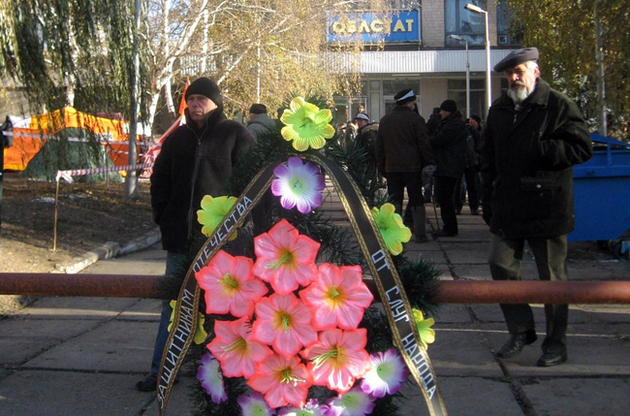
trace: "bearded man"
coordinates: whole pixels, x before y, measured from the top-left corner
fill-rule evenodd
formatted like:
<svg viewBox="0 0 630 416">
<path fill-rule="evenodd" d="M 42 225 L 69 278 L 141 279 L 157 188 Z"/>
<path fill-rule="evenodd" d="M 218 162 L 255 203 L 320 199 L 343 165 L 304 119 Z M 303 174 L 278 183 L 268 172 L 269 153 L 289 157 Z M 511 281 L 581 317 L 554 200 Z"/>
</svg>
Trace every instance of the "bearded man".
<svg viewBox="0 0 630 416">
<path fill-rule="evenodd" d="M 585 162 L 592 157 L 592 147 L 588 128 L 576 104 L 563 94 L 550 88 L 549 84 L 541 79 L 537 60 L 540 54 L 535 47 L 513 51 L 494 67 L 495 72 L 505 72 L 509 86 L 508 91 L 492 104 L 482 135 L 484 143 L 481 151 L 482 171 L 483 218 L 490 227 L 492 235 L 489 263 L 493 280 L 520 280 L 524 245 L 526 240 L 535 259 L 540 280 L 566 281 L 567 236 L 574 228 L 572 177 L 574 165 Z M 518 355 L 525 346 L 536 341 L 535 323 L 531 307 L 526 304 L 501 304 L 511 338 L 497 352 L 497 357 L 505 359 Z M 553 366 L 567 361 L 566 333 L 568 317 L 568 305 L 545 305 L 546 323 L 546 337 L 542 344 L 543 354 L 538 361 L 538 366 Z"/>
</svg>

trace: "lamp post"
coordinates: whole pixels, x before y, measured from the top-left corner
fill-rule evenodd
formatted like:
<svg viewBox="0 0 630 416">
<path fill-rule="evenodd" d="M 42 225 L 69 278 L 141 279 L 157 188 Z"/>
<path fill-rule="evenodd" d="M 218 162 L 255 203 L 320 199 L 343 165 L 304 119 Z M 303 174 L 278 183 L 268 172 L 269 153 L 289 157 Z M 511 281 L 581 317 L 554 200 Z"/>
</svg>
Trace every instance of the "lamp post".
<svg viewBox="0 0 630 416">
<path fill-rule="evenodd" d="M 449 37 L 455 40 L 460 41 L 465 41 L 466 57 L 466 117 L 470 119 L 470 74 L 469 53 L 468 40 L 460 36 L 451 34 Z"/>
<path fill-rule="evenodd" d="M 468 3 L 464 8 L 472 12 L 484 15 L 485 19 L 485 39 L 486 61 L 486 116 L 487 118 L 488 111 L 492 103 L 491 82 L 490 54 L 489 26 L 488 23 L 488 12 L 482 9 L 475 5 Z"/>
</svg>

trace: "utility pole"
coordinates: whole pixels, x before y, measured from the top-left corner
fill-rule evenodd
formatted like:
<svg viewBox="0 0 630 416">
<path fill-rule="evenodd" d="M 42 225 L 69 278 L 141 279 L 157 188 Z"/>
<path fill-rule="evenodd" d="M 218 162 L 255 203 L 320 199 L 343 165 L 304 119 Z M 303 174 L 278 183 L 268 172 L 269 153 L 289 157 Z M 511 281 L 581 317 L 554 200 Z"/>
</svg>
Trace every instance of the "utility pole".
<svg viewBox="0 0 630 416">
<path fill-rule="evenodd" d="M 131 116 L 128 143 L 128 165 L 136 165 L 137 153 L 137 130 L 139 105 L 138 104 L 139 58 L 139 38 L 138 34 L 140 26 L 141 0 L 135 0 L 135 15 L 133 37 L 133 52 L 134 60 L 132 77 L 131 82 Z M 138 198 L 138 192 L 137 188 L 138 180 L 135 170 L 129 170 L 127 174 L 125 182 L 126 198 L 134 200 Z"/>
<path fill-rule="evenodd" d="M 599 18 L 597 6 L 599 2 L 595 2 L 594 9 L 595 30 L 596 38 L 596 57 L 598 66 L 597 79 L 598 116 L 598 131 L 600 135 L 607 136 L 607 123 L 605 87 L 603 56 L 603 43 L 601 34 L 602 30 L 601 19 Z"/>
</svg>

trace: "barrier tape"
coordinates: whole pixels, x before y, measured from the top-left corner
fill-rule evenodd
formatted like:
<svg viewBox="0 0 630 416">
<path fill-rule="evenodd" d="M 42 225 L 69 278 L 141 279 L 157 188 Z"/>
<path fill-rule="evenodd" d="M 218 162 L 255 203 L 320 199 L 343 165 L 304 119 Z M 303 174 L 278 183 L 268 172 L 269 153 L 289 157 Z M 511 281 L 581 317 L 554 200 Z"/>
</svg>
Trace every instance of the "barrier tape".
<svg viewBox="0 0 630 416">
<path fill-rule="evenodd" d="M 381 298 L 393 336 L 394 343 L 399 349 L 412 376 L 422 392 L 431 416 L 447 416 L 446 410 L 429 357 L 421 342 L 410 304 L 392 260 L 368 206 L 356 184 L 342 168 L 317 153 L 304 153 L 299 157 L 318 163 L 329 176 L 337 189 L 343 206 L 356 236 Z M 157 395 L 160 413 L 164 415 L 175 377 L 193 340 L 193 330 L 197 328 L 197 320 L 201 291 L 194 276 L 221 248 L 270 186 L 273 176 L 273 170 L 278 162 L 274 162 L 258 173 L 198 253 L 189 269 L 182 285 L 174 312 L 173 323 L 162 358 L 158 378 Z"/>
<path fill-rule="evenodd" d="M 147 164 L 131 165 L 108 167 L 104 168 L 94 168 L 74 170 L 69 170 L 57 171 L 56 176 L 56 183 L 62 178 L 69 183 L 73 182 L 72 176 L 82 176 L 92 174 L 111 172 L 126 171 L 130 171 L 143 169 L 148 168 L 154 165 L 151 163 Z"/>
<path fill-rule="evenodd" d="M 42 140 L 60 140 L 59 136 L 49 135 L 40 135 L 28 133 L 11 132 L 7 131 L 3 131 L 2 133 L 4 136 L 17 137 L 30 138 Z M 97 136 L 99 144 L 124 144 L 129 145 L 129 141 L 119 141 L 103 139 L 103 138 L 98 136 L 102 136 L 105 134 L 94 134 Z M 84 138 L 74 137 L 69 137 L 64 139 L 70 142 L 90 143 L 94 141 L 89 139 Z M 146 144 L 150 146 L 160 146 L 163 144 L 158 142 L 154 143 L 147 143 Z M 145 144 L 144 140 L 141 140 L 136 142 L 137 145 Z"/>
</svg>

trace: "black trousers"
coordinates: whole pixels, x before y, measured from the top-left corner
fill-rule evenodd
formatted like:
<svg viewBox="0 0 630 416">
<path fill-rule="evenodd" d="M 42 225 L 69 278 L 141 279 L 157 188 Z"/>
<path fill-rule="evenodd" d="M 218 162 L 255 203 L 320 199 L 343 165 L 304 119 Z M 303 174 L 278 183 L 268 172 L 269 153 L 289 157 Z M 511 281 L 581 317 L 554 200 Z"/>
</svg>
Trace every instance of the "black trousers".
<svg viewBox="0 0 630 416">
<path fill-rule="evenodd" d="M 458 234 L 458 226 L 454 203 L 454 194 L 457 178 L 453 177 L 437 176 L 436 179 L 436 199 L 440 206 L 441 215 L 443 223 L 443 229 L 445 233 Z"/>
<path fill-rule="evenodd" d="M 394 172 L 390 173 L 387 173 L 387 183 L 388 193 L 395 207 L 398 214 L 402 215 L 402 207 L 404 196 L 404 191 L 407 187 L 407 193 L 409 198 L 408 205 L 413 207 L 424 204 L 422 181 L 421 172 Z"/>
<path fill-rule="evenodd" d="M 526 239 L 535 259 L 540 280 L 555 281 L 564 281 L 568 279 L 566 267 L 567 251 L 567 235 L 548 239 Z M 493 233 L 489 260 L 490 268 L 493 280 L 521 280 L 522 274 L 521 270 L 525 239 L 505 239 Z M 566 334 L 568 319 L 568 305 L 545 305 L 546 325 L 546 337 L 542 345 L 543 353 L 561 353 L 566 351 Z M 510 333 L 516 334 L 535 329 L 535 323 L 531 307 L 527 304 L 500 304 Z"/>
<path fill-rule="evenodd" d="M 465 180 L 466 188 L 464 191 L 462 178 L 459 178 L 456 185 L 454 195 L 456 208 L 460 211 L 466 199 L 466 191 L 468 194 L 468 200 L 471 211 L 477 210 L 479 205 L 479 199 L 478 194 L 479 184 L 478 175 L 476 167 L 472 166 L 465 169 L 463 177 Z"/>
</svg>

